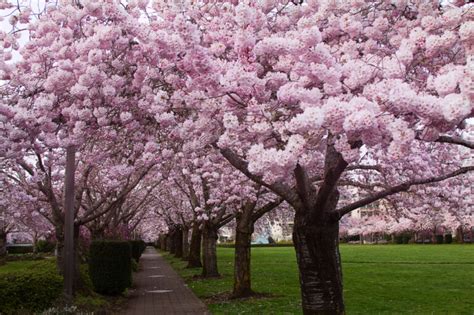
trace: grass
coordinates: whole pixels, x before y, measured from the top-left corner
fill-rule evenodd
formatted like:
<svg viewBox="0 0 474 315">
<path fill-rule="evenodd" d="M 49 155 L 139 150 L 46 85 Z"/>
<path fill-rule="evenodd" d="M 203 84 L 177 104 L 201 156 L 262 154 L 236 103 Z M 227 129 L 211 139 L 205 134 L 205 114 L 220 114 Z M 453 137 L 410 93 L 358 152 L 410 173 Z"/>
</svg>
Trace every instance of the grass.
<svg viewBox="0 0 474 315">
<path fill-rule="evenodd" d="M 474 314 L 474 245 L 341 245 L 341 252 L 343 264 L 344 290 L 347 314 Z M 252 286 L 255 291 L 261 293 L 270 293 L 273 297 L 256 299 L 225 301 L 220 301 L 215 297 L 231 290 L 233 274 L 233 248 L 218 248 L 219 271 L 223 276 L 219 279 L 205 280 L 193 278 L 193 275 L 200 273 L 200 269 L 185 269 L 185 263 L 165 253 L 165 257 L 186 281 L 188 285 L 201 299 L 205 300 L 213 314 L 301 314 L 301 301 L 295 254 L 293 247 L 281 247 L 277 248 L 252 248 Z"/>
<path fill-rule="evenodd" d="M 4 265 L 0 266 L 0 275 L 3 274 L 13 272 L 18 272 L 26 269 L 30 270 L 34 269 L 39 270 L 44 270 L 45 268 L 49 270 L 55 270 L 55 261 L 50 259 L 46 260 L 26 260 L 12 261 L 8 262 Z"/>
</svg>

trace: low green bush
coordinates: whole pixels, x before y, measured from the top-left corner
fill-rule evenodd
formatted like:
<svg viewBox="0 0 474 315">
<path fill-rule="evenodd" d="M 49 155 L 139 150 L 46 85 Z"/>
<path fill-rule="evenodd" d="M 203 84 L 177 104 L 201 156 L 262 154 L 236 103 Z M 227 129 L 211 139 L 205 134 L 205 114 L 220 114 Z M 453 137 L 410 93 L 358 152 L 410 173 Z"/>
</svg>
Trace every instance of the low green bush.
<svg viewBox="0 0 474 315">
<path fill-rule="evenodd" d="M 144 252 L 147 246 L 147 243 L 145 241 L 141 240 L 140 241 L 140 248 L 141 254 Z"/>
<path fill-rule="evenodd" d="M 446 244 L 450 244 L 454 241 L 453 240 L 452 234 L 446 234 L 445 237 L 445 242 Z"/>
<path fill-rule="evenodd" d="M 439 244 L 443 244 L 443 237 L 444 239 L 443 235 L 437 235 L 435 236 L 436 240 L 436 243 Z"/>
<path fill-rule="evenodd" d="M 135 259 L 132 259 L 131 263 L 131 267 L 133 272 L 138 272 L 139 266 Z"/>
<path fill-rule="evenodd" d="M 8 244 L 7 249 L 8 254 L 20 254 L 33 253 L 33 245 L 9 245 Z"/>
<path fill-rule="evenodd" d="M 290 242 L 286 243 L 287 242 L 283 243 L 267 244 L 251 244 L 251 247 L 293 247 L 293 244 Z M 229 244 L 225 243 L 223 244 L 219 244 L 216 246 L 223 248 L 235 248 L 235 244 Z"/>
<path fill-rule="evenodd" d="M 28 313 L 40 311 L 52 306 L 55 301 L 61 294 L 63 286 L 63 282 L 62 277 L 58 275 L 55 266 L 54 261 L 42 261 L 36 262 L 27 269 L 18 269 L 0 273 L 0 313 L 4 314 L 21 313 Z"/>
<path fill-rule="evenodd" d="M 402 243 L 404 244 L 408 244 L 411 238 L 411 236 L 409 235 L 403 235 L 402 238 Z"/>
<path fill-rule="evenodd" d="M 131 249 L 132 257 L 136 262 L 139 262 L 139 260 L 142 254 L 146 247 L 145 242 L 141 240 L 130 240 Z"/>
<path fill-rule="evenodd" d="M 125 241 L 93 241 L 90 247 L 89 272 L 95 291 L 103 294 L 114 295 L 122 293 L 127 288 L 131 286 L 132 275 L 131 262 L 131 247 L 129 242 Z"/>
<path fill-rule="evenodd" d="M 5 259 L 7 261 L 17 261 L 36 260 L 43 260 L 45 257 L 45 255 L 43 254 L 25 253 L 27 254 L 15 254 L 6 256 Z"/>
<path fill-rule="evenodd" d="M 57 245 L 53 242 L 45 240 L 40 240 L 36 242 L 36 248 L 37 252 L 42 253 L 50 253 L 54 251 L 56 246 Z"/>
</svg>

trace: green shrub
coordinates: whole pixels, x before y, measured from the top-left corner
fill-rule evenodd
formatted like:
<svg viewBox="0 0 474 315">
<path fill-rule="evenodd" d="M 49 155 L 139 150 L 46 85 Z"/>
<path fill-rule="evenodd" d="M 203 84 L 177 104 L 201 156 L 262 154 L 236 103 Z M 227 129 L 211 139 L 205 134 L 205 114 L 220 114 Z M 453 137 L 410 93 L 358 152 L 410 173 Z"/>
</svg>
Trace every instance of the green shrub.
<svg viewBox="0 0 474 315">
<path fill-rule="evenodd" d="M 95 291 L 99 293 L 114 295 L 122 293 L 127 288 L 131 286 L 131 247 L 129 242 L 125 241 L 92 241 L 90 248 L 89 272 Z"/>
<path fill-rule="evenodd" d="M 253 248 L 256 247 L 293 247 L 293 244 L 289 242 L 288 243 L 284 242 L 286 243 L 267 244 L 251 244 L 252 249 Z M 231 243 L 231 244 L 224 243 L 226 244 L 219 244 L 218 247 L 225 248 L 235 248 L 235 244 Z"/>
<path fill-rule="evenodd" d="M 141 240 L 140 241 L 140 248 L 141 254 L 145 251 L 147 244 L 145 241 Z"/>
<path fill-rule="evenodd" d="M 136 262 L 139 262 L 139 260 L 146 246 L 144 241 L 140 240 L 130 240 L 131 249 L 132 257 Z"/>
<path fill-rule="evenodd" d="M 402 243 L 404 244 L 408 244 L 411 238 L 411 236 L 406 234 L 402 236 Z"/>
<path fill-rule="evenodd" d="M 443 244 L 443 235 L 438 235 L 434 236 L 436 237 L 436 243 L 439 244 Z"/>
<path fill-rule="evenodd" d="M 40 240 L 36 242 L 36 248 L 37 252 L 42 253 L 50 253 L 54 251 L 56 246 L 57 245 L 53 242 L 52 242 L 45 240 Z"/>
<path fill-rule="evenodd" d="M 36 260 L 42 260 L 45 258 L 44 254 L 37 254 L 31 253 L 27 253 L 25 254 L 19 254 L 9 255 L 5 257 L 5 260 L 8 261 L 17 261 Z"/>
<path fill-rule="evenodd" d="M 21 254 L 32 253 L 33 251 L 33 245 L 9 245 L 8 244 L 7 249 L 8 254 Z"/>
<path fill-rule="evenodd" d="M 41 311 L 52 306 L 53 302 L 61 295 L 63 284 L 62 277 L 58 275 L 55 266 L 54 261 L 35 262 L 29 269 L 18 269 L 0 273 L 0 313 L 4 314 L 19 313 L 27 313 L 37 311 Z"/>
<path fill-rule="evenodd" d="M 445 242 L 446 244 L 450 244 L 454 241 L 453 240 L 452 234 L 446 234 L 445 237 Z"/>
<path fill-rule="evenodd" d="M 139 266 L 135 259 L 132 259 L 131 263 L 131 267 L 133 272 L 138 272 Z"/>
</svg>

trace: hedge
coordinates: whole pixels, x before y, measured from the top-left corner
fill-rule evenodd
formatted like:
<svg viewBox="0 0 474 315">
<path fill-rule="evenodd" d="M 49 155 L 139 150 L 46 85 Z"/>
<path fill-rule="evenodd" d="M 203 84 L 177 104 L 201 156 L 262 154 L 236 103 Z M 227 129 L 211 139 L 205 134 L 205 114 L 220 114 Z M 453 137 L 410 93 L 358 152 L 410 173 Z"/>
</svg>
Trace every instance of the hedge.
<svg viewBox="0 0 474 315">
<path fill-rule="evenodd" d="M 443 244 L 443 239 L 444 239 L 443 235 L 436 235 L 435 237 L 437 245 L 438 244 Z"/>
<path fill-rule="evenodd" d="M 132 256 L 137 263 L 146 247 L 146 243 L 142 240 L 130 240 L 131 250 Z"/>
<path fill-rule="evenodd" d="M 90 247 L 89 274 L 96 292 L 104 294 L 114 295 L 122 293 L 125 289 L 131 286 L 132 277 L 131 260 L 131 247 L 129 242 L 125 241 L 93 241 Z"/>
<path fill-rule="evenodd" d="M 7 250 L 8 254 L 21 254 L 32 253 L 33 251 L 33 245 L 7 245 Z"/>
<path fill-rule="evenodd" d="M 275 244 L 251 244 L 251 246 L 252 248 L 257 247 L 293 247 L 294 245 L 290 243 L 285 243 L 279 244 L 281 243 L 277 243 Z M 223 248 L 235 248 L 235 244 L 233 243 L 229 244 L 219 244 L 216 246 Z"/>
<path fill-rule="evenodd" d="M 19 269 L 0 273 L 0 313 L 5 314 L 30 313 L 44 310 L 52 306 L 54 302 L 61 294 L 63 286 L 63 281 L 61 276 L 57 272 L 55 266 L 54 261 L 42 261 L 37 263 L 29 269 Z"/>
<path fill-rule="evenodd" d="M 36 242 L 36 248 L 37 252 L 42 253 L 50 253 L 54 251 L 56 246 L 57 245 L 53 242 L 45 240 L 40 240 Z"/>
</svg>

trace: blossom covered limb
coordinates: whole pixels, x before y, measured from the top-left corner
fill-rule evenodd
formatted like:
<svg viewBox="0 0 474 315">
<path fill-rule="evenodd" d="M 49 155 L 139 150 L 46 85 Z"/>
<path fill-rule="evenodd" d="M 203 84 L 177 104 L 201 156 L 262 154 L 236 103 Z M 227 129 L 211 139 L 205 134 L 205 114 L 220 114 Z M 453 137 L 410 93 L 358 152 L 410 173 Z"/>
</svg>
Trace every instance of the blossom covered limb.
<svg viewBox="0 0 474 315">
<path fill-rule="evenodd" d="M 439 176 L 430 177 L 421 179 L 416 179 L 408 181 L 392 187 L 350 204 L 338 209 L 333 213 L 335 214 L 334 218 L 338 220 L 343 216 L 348 213 L 354 210 L 369 204 L 380 199 L 387 197 L 391 195 L 395 194 L 409 190 L 411 186 L 428 184 L 443 181 L 450 178 L 470 172 L 474 170 L 474 166 L 468 166 L 466 167 L 462 167 L 452 172 Z"/>
</svg>

